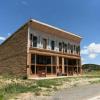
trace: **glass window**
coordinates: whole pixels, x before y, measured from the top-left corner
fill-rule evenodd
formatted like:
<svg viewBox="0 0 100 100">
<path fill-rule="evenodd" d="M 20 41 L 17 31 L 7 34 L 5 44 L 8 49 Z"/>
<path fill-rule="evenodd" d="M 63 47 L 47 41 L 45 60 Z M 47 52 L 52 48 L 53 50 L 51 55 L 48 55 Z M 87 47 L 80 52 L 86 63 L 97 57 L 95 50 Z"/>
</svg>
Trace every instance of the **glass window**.
<svg viewBox="0 0 100 100">
<path fill-rule="evenodd" d="M 43 48 L 46 49 L 47 47 L 47 39 L 43 39 Z"/>
<path fill-rule="evenodd" d="M 54 50 L 55 48 L 55 41 L 51 41 L 51 50 Z"/>
<path fill-rule="evenodd" d="M 64 44 L 64 47 L 66 53 L 67 51 L 67 44 Z"/>
<path fill-rule="evenodd" d="M 71 53 L 73 53 L 73 45 L 71 45 Z"/>
<path fill-rule="evenodd" d="M 33 47 L 37 47 L 37 37 L 35 36 L 33 36 Z"/>
<path fill-rule="evenodd" d="M 59 42 L 59 51 L 62 51 L 62 44 L 63 43 Z"/>
</svg>

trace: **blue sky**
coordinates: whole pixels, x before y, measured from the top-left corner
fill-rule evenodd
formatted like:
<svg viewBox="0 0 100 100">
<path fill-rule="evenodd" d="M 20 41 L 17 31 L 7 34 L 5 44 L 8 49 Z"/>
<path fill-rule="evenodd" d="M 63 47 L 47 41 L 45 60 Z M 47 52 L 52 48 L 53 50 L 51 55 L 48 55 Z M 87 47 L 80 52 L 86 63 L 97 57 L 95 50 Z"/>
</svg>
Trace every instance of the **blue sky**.
<svg viewBox="0 0 100 100">
<path fill-rule="evenodd" d="M 99 38 L 100 30 L 100 0 L 1 0 L 0 3 L 0 42 L 1 42 L 10 35 L 19 27 L 29 19 L 31 18 L 39 20 L 44 22 L 55 26 L 63 29 L 77 34 L 82 36 L 83 38 L 81 45 L 81 49 L 82 61 L 84 63 L 93 63 L 100 64 L 99 60 L 100 58 L 100 36 Z"/>
</svg>

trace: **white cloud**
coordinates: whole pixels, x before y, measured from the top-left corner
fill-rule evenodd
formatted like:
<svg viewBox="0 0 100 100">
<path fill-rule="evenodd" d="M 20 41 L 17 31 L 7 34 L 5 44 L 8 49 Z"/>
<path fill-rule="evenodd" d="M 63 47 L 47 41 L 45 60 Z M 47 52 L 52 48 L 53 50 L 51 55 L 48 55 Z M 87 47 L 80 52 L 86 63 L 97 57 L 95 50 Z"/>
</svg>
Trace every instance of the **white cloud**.
<svg viewBox="0 0 100 100">
<path fill-rule="evenodd" d="M 4 37 L 1 37 L 0 35 L 0 40 L 3 41 L 7 38 Z"/>
<path fill-rule="evenodd" d="M 100 44 L 91 43 L 88 47 L 90 53 L 100 53 Z"/>
<path fill-rule="evenodd" d="M 83 47 L 82 51 L 81 49 L 81 54 L 84 55 L 88 55 L 88 57 L 92 59 L 96 58 L 96 55 L 97 57 L 100 53 L 100 44 L 92 43 L 87 46 Z"/>
<path fill-rule="evenodd" d="M 96 58 L 97 55 L 95 54 L 89 54 L 89 58 L 93 59 Z"/>
</svg>

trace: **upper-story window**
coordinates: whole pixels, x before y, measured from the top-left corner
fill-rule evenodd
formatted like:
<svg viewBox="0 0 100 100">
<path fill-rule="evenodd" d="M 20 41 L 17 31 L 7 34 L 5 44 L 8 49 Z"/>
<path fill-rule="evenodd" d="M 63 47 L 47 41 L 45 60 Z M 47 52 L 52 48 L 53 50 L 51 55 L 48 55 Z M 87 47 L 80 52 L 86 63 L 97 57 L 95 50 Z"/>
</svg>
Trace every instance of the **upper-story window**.
<svg viewBox="0 0 100 100">
<path fill-rule="evenodd" d="M 70 43 L 68 43 L 68 50 L 70 50 Z"/>
<path fill-rule="evenodd" d="M 43 39 L 43 48 L 46 49 L 47 47 L 47 39 Z"/>
<path fill-rule="evenodd" d="M 37 37 L 32 34 L 30 34 L 30 46 L 33 47 L 37 47 Z"/>
<path fill-rule="evenodd" d="M 55 48 L 55 41 L 51 41 L 51 50 L 54 50 Z"/>
<path fill-rule="evenodd" d="M 37 47 L 37 37 L 35 36 L 33 36 L 33 47 Z"/>
<path fill-rule="evenodd" d="M 67 51 L 67 44 L 64 44 L 64 47 L 66 53 Z"/>
<path fill-rule="evenodd" d="M 65 51 L 65 44 L 66 43 L 62 42 L 62 47 L 64 53 Z"/>
<path fill-rule="evenodd" d="M 62 44 L 63 43 L 59 42 L 59 51 L 62 51 Z"/>
<path fill-rule="evenodd" d="M 69 46 L 71 47 L 71 53 L 73 53 L 73 45 Z"/>
</svg>

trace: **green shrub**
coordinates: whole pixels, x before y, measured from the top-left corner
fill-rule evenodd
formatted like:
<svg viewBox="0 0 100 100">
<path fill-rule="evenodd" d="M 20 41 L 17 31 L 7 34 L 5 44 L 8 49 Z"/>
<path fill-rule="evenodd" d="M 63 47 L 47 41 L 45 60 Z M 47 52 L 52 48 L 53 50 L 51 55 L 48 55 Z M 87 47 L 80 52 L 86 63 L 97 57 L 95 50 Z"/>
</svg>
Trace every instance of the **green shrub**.
<svg viewBox="0 0 100 100">
<path fill-rule="evenodd" d="M 3 94 L 0 94 L 0 100 L 3 100 Z"/>
</svg>

